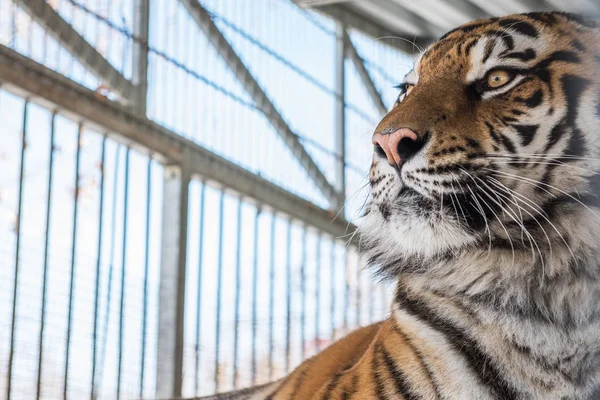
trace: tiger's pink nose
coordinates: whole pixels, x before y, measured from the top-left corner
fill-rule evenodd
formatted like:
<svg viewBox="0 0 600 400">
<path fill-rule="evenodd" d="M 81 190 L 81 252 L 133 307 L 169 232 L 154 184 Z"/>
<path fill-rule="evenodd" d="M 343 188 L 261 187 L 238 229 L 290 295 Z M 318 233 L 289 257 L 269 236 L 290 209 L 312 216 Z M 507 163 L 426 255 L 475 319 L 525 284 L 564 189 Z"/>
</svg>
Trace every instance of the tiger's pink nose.
<svg viewBox="0 0 600 400">
<path fill-rule="evenodd" d="M 380 149 L 384 152 L 391 166 L 397 166 L 408 159 L 418 151 L 419 147 L 415 145 L 418 140 L 417 134 L 408 128 L 402 128 L 390 134 L 374 133 L 372 141 L 376 151 Z"/>
</svg>

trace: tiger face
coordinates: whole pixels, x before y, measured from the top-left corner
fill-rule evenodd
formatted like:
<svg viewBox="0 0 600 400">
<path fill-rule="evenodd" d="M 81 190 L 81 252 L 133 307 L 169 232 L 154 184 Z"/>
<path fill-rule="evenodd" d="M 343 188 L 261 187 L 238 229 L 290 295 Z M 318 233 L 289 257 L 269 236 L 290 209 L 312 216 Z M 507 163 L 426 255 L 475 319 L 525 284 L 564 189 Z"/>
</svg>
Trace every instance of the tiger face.
<svg viewBox="0 0 600 400">
<path fill-rule="evenodd" d="M 599 88 L 600 33 L 596 24 L 574 15 L 562 13 L 531 13 L 471 22 L 448 33 L 419 56 L 412 70 L 400 86 L 401 93 L 394 107 L 378 125 L 373 136 L 374 154 L 370 172 L 371 198 L 361 225 L 363 249 L 372 262 L 388 273 L 426 268 L 430 260 L 456 256 L 458 252 L 470 250 L 494 251 L 533 262 L 570 257 L 595 240 L 594 232 L 600 232 L 596 208 L 598 157 L 600 143 Z"/>
</svg>

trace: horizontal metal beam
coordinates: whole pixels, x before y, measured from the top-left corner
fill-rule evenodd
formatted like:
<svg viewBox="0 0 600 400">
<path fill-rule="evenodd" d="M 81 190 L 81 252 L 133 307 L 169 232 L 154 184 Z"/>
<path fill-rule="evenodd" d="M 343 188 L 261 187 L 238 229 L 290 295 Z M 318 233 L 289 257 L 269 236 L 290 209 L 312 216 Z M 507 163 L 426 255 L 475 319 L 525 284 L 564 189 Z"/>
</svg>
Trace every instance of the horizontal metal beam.
<svg viewBox="0 0 600 400">
<path fill-rule="evenodd" d="M 197 0 L 179 0 L 222 58 L 261 111 L 283 140 L 308 175 L 332 206 L 335 205 L 338 196 L 335 189 L 328 181 L 323 173 L 304 147 L 296 134 L 292 131 L 271 101 L 232 47 L 213 21 L 211 16 L 200 4 Z"/>
<path fill-rule="evenodd" d="M 116 102 L 111 101 L 59 74 L 0 44 L 0 83 L 4 89 L 23 97 L 76 121 L 83 121 L 88 127 L 102 133 L 106 132 L 111 137 L 140 151 L 151 154 L 162 163 L 168 165 L 183 165 L 185 150 L 189 153 L 189 167 L 192 175 L 203 180 L 215 187 L 219 187 L 236 195 L 243 196 L 249 201 L 285 214 L 295 220 L 301 221 L 324 233 L 337 238 L 345 237 L 356 230 L 354 226 L 341 217 L 336 217 L 333 211 L 321 209 L 312 203 L 225 159 L 155 123 Z"/>
<path fill-rule="evenodd" d="M 393 1 L 387 0 L 369 0 L 365 2 L 354 2 L 345 6 L 348 9 L 353 10 L 363 15 L 372 17 L 373 21 L 401 33 L 400 37 L 410 38 L 419 37 L 436 38 L 440 36 L 444 31 L 435 25 L 404 7 L 401 6 Z"/>
<path fill-rule="evenodd" d="M 119 98 L 127 103 L 130 103 L 135 93 L 135 86 L 128 80 L 117 70 L 67 22 L 47 3 L 43 0 L 15 0 L 17 5 L 19 6 L 28 14 L 81 64 L 106 84 Z"/>
<path fill-rule="evenodd" d="M 343 4 L 337 5 L 330 5 L 314 8 L 315 11 L 328 17 L 341 22 L 349 28 L 360 32 L 376 40 L 380 43 L 387 45 L 401 52 L 408 54 L 412 54 L 418 52 L 420 47 L 423 48 L 433 41 L 432 37 L 414 35 L 408 34 L 404 31 L 392 30 L 380 24 L 366 18 L 365 16 Z"/>
<path fill-rule="evenodd" d="M 380 94 L 364 64 L 363 60 L 347 33 L 345 33 L 346 47 L 347 55 L 351 60 L 361 79 L 374 105 L 377 109 L 381 117 L 385 116 L 387 114 L 388 110 L 384 103 Z"/>
<path fill-rule="evenodd" d="M 428 21 L 446 31 L 454 28 L 469 21 L 481 18 L 487 16 L 479 8 L 465 0 L 394 0 L 395 2 L 418 15 Z"/>
<path fill-rule="evenodd" d="M 569 11 L 583 13 L 589 13 L 596 16 L 600 13 L 600 3 L 596 0 L 571 0 L 567 2 L 564 0 L 544 0 L 557 10 L 563 11 L 567 7 Z"/>
<path fill-rule="evenodd" d="M 503 16 L 508 14 L 523 13 L 534 11 L 545 11 L 551 9 L 540 0 L 504 0 L 500 1 L 480 0 L 468 0 L 472 3 L 488 13 L 492 16 Z"/>
</svg>

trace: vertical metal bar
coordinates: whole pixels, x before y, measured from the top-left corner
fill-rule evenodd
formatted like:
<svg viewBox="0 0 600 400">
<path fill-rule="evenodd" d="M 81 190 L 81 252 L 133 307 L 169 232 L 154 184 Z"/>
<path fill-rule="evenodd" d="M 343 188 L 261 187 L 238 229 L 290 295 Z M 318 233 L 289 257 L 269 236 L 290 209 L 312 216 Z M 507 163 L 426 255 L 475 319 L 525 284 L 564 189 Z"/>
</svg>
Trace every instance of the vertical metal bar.
<svg viewBox="0 0 600 400">
<path fill-rule="evenodd" d="M 125 169 L 123 211 L 123 225 L 121 275 L 120 305 L 119 310 L 119 328 L 118 351 L 117 380 L 117 399 L 120 399 L 122 378 L 123 356 L 124 340 L 125 330 L 124 326 L 125 318 L 124 313 L 126 290 L 126 275 L 127 253 L 128 215 L 129 178 L 130 148 L 127 148 L 125 155 Z"/>
<path fill-rule="evenodd" d="M 98 348 L 99 311 L 100 299 L 100 288 L 101 276 L 103 236 L 104 206 L 105 172 L 106 152 L 106 136 L 104 136 L 102 144 L 100 168 L 100 177 L 99 222 L 97 250 L 95 285 L 94 304 L 93 348 L 92 349 L 92 372 L 91 383 L 90 400 L 94 400 L 97 398 L 96 387 L 96 380 Z"/>
<path fill-rule="evenodd" d="M 234 388 L 237 389 L 239 381 L 239 332 L 240 312 L 241 290 L 241 251 L 242 229 L 242 199 L 240 198 L 238 203 L 237 216 L 236 256 L 235 289 L 235 314 L 234 337 L 234 345 L 233 354 L 234 362 Z"/>
<path fill-rule="evenodd" d="M 219 224 L 219 232 L 217 248 L 218 248 L 217 279 L 217 299 L 216 322 L 216 334 L 215 357 L 215 384 L 216 392 L 219 392 L 220 386 L 220 372 L 219 368 L 220 354 L 221 317 L 221 308 L 222 286 L 223 264 L 223 255 L 224 249 L 223 245 L 224 241 L 224 189 L 220 192 L 219 207 L 219 214 L 218 218 Z"/>
<path fill-rule="evenodd" d="M 336 297 L 337 288 L 335 276 L 336 276 L 336 244 L 334 239 L 332 239 L 331 244 L 330 276 L 331 296 L 331 311 L 330 309 L 331 317 L 331 334 L 330 339 L 332 343 L 336 337 L 336 318 L 335 320 L 336 312 Z"/>
<path fill-rule="evenodd" d="M 116 244 L 116 224 L 117 218 L 116 214 L 117 196 L 117 184 L 120 168 L 120 158 L 121 148 L 119 145 L 115 153 L 115 165 L 114 169 L 112 193 L 113 195 L 111 204 L 112 210 L 110 232 L 109 268 L 108 275 L 106 302 L 104 321 L 104 328 L 102 346 L 99 363 L 98 381 L 102 386 L 105 361 L 107 348 L 109 323 L 110 323 L 113 281 L 114 265 L 115 264 L 114 255 Z M 100 397 L 99 387 L 98 389 L 97 387 L 96 398 Z"/>
<path fill-rule="evenodd" d="M 206 185 L 203 181 L 200 196 L 199 236 L 198 259 L 198 270 L 197 287 L 196 310 L 195 353 L 195 361 L 194 388 L 195 394 L 198 394 L 199 389 L 198 385 L 200 378 L 199 374 L 200 368 L 201 331 L 201 315 L 203 275 L 203 253 L 204 227 L 205 205 L 205 199 Z"/>
<path fill-rule="evenodd" d="M 339 21 L 336 24 L 335 70 L 335 91 L 336 95 L 335 110 L 335 129 L 336 179 L 337 202 L 336 206 L 337 210 L 342 208 L 345 200 L 346 180 L 345 172 L 346 148 L 345 105 L 345 78 L 346 30 L 344 24 Z"/>
<path fill-rule="evenodd" d="M 251 356 L 252 360 L 251 369 L 252 384 L 255 385 L 257 381 L 257 356 L 256 352 L 257 338 L 257 305 L 258 283 L 258 263 L 259 235 L 259 218 L 261 214 L 261 208 L 257 205 L 254 226 L 254 235 L 253 242 L 254 240 L 253 273 L 252 300 L 252 349 Z"/>
<path fill-rule="evenodd" d="M 76 159 L 75 176 L 74 207 L 73 212 L 72 242 L 71 243 L 71 260 L 69 286 L 68 320 L 66 335 L 66 345 L 63 398 L 66 400 L 68 397 L 68 388 L 69 368 L 71 340 L 71 335 L 73 320 L 74 291 L 75 283 L 76 253 L 78 220 L 79 198 L 79 179 L 81 155 L 81 150 L 82 144 L 81 139 L 83 127 L 81 123 L 78 126 Z"/>
<path fill-rule="evenodd" d="M 22 128 L 22 139 L 20 159 L 19 186 L 17 213 L 16 232 L 17 236 L 16 240 L 15 261 L 13 292 L 10 343 L 10 347 L 8 365 L 6 393 L 7 393 L 7 400 L 11 398 L 12 373 L 14 361 L 15 334 L 16 328 L 16 318 L 18 295 L 19 274 L 20 264 L 21 230 L 24 181 L 25 158 L 27 143 L 27 129 L 29 101 L 27 99 L 24 104 Z"/>
<path fill-rule="evenodd" d="M 188 214 L 188 201 L 190 176 L 189 163 L 190 155 L 188 150 L 184 150 L 182 166 L 166 166 L 164 172 L 163 205 L 162 248 L 159 297 L 159 316 L 157 366 L 157 397 L 162 398 L 181 397 L 183 374 L 183 353 L 185 298 L 185 290 Z"/>
<path fill-rule="evenodd" d="M 322 236 L 319 232 L 316 239 L 317 240 L 316 249 L 316 263 L 315 282 L 316 286 L 315 291 L 315 300 L 316 304 L 315 315 L 315 338 L 316 348 L 317 352 L 321 350 L 320 343 L 320 316 L 321 280 L 321 254 Z"/>
<path fill-rule="evenodd" d="M 48 170 L 47 195 L 46 204 L 46 224 L 44 244 L 44 255 L 41 308 L 40 327 L 38 343 L 39 343 L 38 355 L 37 376 L 36 399 L 40 400 L 41 394 L 42 372 L 44 345 L 44 334 L 46 319 L 47 281 L 48 277 L 49 257 L 49 242 L 51 223 L 52 197 L 52 192 L 54 169 L 55 126 L 56 112 L 53 112 L 51 119 L 50 146 Z"/>
<path fill-rule="evenodd" d="M 136 43 L 132 43 L 133 54 L 132 59 L 133 70 L 132 71 L 132 82 L 135 88 L 133 103 L 137 111 L 142 114 L 146 114 L 147 102 L 148 74 L 149 31 L 150 0 L 134 0 L 134 36 L 139 39 Z"/>
<path fill-rule="evenodd" d="M 292 221 L 288 220 L 286 240 L 287 240 L 286 247 L 286 339 L 285 362 L 286 368 L 285 366 L 286 373 L 290 373 L 291 349 L 291 317 L 292 319 L 291 311 L 292 287 L 291 283 L 292 279 L 291 254 L 291 235 Z"/>
<path fill-rule="evenodd" d="M 303 226 L 303 230 L 301 246 L 301 312 L 301 341 L 302 345 L 301 350 L 301 355 L 303 361 L 306 357 L 306 250 L 307 230 L 306 226 Z"/>
<path fill-rule="evenodd" d="M 143 297 L 142 336 L 141 354 L 140 377 L 140 384 L 139 397 L 143 398 L 146 361 L 146 352 L 147 328 L 148 320 L 147 316 L 148 310 L 148 297 L 149 263 L 150 246 L 151 218 L 152 174 L 152 158 L 148 157 L 147 171 L 146 194 L 146 217 L 145 248 L 144 271 Z"/>
<path fill-rule="evenodd" d="M 269 358 L 268 362 L 269 372 L 269 380 L 272 381 L 274 377 L 274 326 L 275 288 L 275 220 L 276 216 L 273 212 L 271 221 L 270 240 L 270 275 L 269 298 Z"/>
</svg>

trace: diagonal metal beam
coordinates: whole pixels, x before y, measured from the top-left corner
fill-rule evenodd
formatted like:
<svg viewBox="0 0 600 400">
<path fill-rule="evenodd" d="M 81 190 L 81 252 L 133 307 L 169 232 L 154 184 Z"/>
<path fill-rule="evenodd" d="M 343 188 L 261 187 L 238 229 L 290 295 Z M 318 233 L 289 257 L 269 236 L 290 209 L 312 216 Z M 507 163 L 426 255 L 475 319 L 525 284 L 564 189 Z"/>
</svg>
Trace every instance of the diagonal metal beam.
<svg viewBox="0 0 600 400">
<path fill-rule="evenodd" d="M 213 21 L 210 14 L 195 0 L 179 0 L 202 31 L 237 78 L 247 92 L 251 96 L 258 108 L 264 115 L 290 149 L 310 178 L 331 204 L 335 204 L 338 197 L 335 189 L 327 180 L 325 176 L 306 150 L 296 135 L 289 127 L 275 106 L 267 96 L 235 51 Z"/>
<path fill-rule="evenodd" d="M 135 91 L 134 85 L 128 80 L 117 70 L 67 22 L 47 3 L 43 0 L 15 0 L 16 4 L 26 12 L 80 63 L 88 70 L 93 73 L 107 85 L 122 100 L 128 103 L 132 101 Z"/>
<path fill-rule="evenodd" d="M 348 57 L 350 58 L 362 81 L 374 105 L 377 109 L 381 117 L 385 116 L 388 112 L 387 108 L 383 102 L 381 95 L 375 85 L 368 71 L 365 66 L 364 61 L 358 52 L 347 33 L 345 33 L 345 39 L 347 44 L 346 49 Z"/>
<path fill-rule="evenodd" d="M 99 97 L 95 92 L 0 44 L 0 88 L 8 91 L 50 110 L 57 110 L 59 114 L 76 121 L 83 121 L 87 127 L 98 132 L 107 132 L 111 138 L 143 153 L 152 154 L 155 159 L 166 165 L 182 165 L 186 163 L 184 153 L 188 152 L 190 173 L 196 178 L 201 178 L 211 185 L 244 197 L 245 201 L 253 201 L 289 216 L 336 238 L 347 237 L 357 228 L 331 210 L 325 210 L 306 200 L 292 193 L 187 139 L 163 127 L 134 111 L 106 98 Z"/>
</svg>

